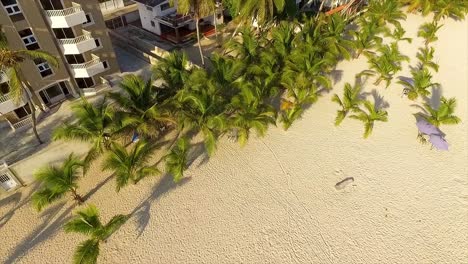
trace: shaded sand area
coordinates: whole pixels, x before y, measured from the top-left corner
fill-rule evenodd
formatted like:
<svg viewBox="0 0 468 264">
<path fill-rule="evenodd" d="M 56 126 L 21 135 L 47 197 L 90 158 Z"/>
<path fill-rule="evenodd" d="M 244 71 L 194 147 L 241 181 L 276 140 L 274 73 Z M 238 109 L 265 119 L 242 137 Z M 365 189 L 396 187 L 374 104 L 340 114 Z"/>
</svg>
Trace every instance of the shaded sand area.
<svg viewBox="0 0 468 264">
<path fill-rule="evenodd" d="M 201 145 L 196 143 L 192 164 L 186 174 L 189 178 L 175 186 L 168 177 L 147 179 L 116 194 L 113 180 L 108 173 L 100 173 L 97 164 L 83 181 L 79 191 L 90 196 L 89 202 L 100 207 L 105 222 L 114 214 L 135 212 L 132 218 L 101 247 L 100 263 L 462 263 L 468 262 L 468 187 L 467 154 L 468 21 L 457 22 L 448 20 L 440 31 L 436 46 L 436 60 L 440 65 L 440 71 L 433 76 L 442 84 L 442 95 L 459 99 L 457 113 L 463 121 L 460 125 L 442 127 L 451 146 L 449 152 L 430 150 L 430 146 L 418 144 L 414 113 L 418 111 L 408 99 L 401 97 L 402 87 L 394 82 L 388 89 L 373 86 L 370 81 L 365 87 L 367 93 L 375 89 L 388 105 L 389 123 L 376 123 L 374 132 L 368 140 L 362 139 L 363 124 L 347 118 L 339 128 L 333 125 L 337 107 L 330 99 L 333 93 L 326 95 L 287 131 L 272 127 L 265 139 L 252 139 L 244 149 L 226 139 L 221 141 L 217 152 L 207 163 L 204 155 L 196 155 Z M 0 263 L 70 263 L 75 246 L 85 238 L 75 234 L 65 234 L 61 229 L 62 224 L 70 218 L 73 207 L 71 202 L 55 205 L 41 214 L 35 213 L 28 202 L 31 186 L 0 201 Z M 411 14 L 403 24 L 409 36 L 414 38 L 413 44 L 400 43 L 402 52 L 413 59 L 422 41 L 416 37 L 417 27 L 425 20 Z M 345 80 L 352 83 L 354 74 L 366 68 L 365 58 L 341 64 L 337 67 L 344 72 L 334 91 L 341 95 Z M 401 75 L 409 76 L 406 66 Z"/>
</svg>

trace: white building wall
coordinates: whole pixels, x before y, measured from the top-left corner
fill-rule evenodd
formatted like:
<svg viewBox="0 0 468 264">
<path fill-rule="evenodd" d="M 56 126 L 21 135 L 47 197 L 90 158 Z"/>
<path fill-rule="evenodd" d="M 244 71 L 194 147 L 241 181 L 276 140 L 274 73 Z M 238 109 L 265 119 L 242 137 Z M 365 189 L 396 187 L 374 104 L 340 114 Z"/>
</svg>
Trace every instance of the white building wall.
<svg viewBox="0 0 468 264">
<path fill-rule="evenodd" d="M 124 6 L 124 4 L 123 0 L 110 0 L 100 4 L 100 8 L 102 13 L 104 14 L 112 12 L 116 9 L 125 7 Z"/>
<path fill-rule="evenodd" d="M 156 15 L 155 11 L 159 8 L 154 6 L 153 11 L 148 10 L 146 5 L 139 3 L 137 3 L 138 9 L 139 14 L 142 25 L 143 28 L 149 31 L 159 35 L 161 34 L 161 30 L 158 22 L 153 20 Z M 151 21 L 154 21 L 155 26 L 154 27 L 151 25 Z"/>
</svg>

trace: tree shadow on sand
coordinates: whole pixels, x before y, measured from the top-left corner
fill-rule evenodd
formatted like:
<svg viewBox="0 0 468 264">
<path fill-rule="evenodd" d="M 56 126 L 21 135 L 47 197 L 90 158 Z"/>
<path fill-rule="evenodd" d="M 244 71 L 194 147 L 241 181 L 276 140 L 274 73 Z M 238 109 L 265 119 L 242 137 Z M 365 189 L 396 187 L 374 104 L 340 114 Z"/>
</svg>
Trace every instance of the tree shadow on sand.
<svg viewBox="0 0 468 264">
<path fill-rule="evenodd" d="M 76 205 L 74 204 L 63 210 L 67 202 L 66 201 L 52 206 L 41 213 L 42 223 L 37 226 L 34 230 L 19 243 L 5 261 L 5 264 L 10 264 L 15 263 L 22 257 L 32 250 L 37 246 L 46 240 L 53 236 L 61 229 L 63 225 L 71 219 L 71 213 Z"/>
<path fill-rule="evenodd" d="M 20 189 L 18 190 L 13 194 L 0 200 L 0 207 L 7 206 L 10 204 L 14 204 L 12 208 L 4 215 L 0 217 L 0 229 L 6 225 L 12 218 L 15 214 L 16 211 L 20 209 L 29 202 L 31 197 L 33 194 L 37 189 L 39 185 L 38 183 L 34 183 L 26 196 L 22 199 L 23 194 Z"/>
</svg>

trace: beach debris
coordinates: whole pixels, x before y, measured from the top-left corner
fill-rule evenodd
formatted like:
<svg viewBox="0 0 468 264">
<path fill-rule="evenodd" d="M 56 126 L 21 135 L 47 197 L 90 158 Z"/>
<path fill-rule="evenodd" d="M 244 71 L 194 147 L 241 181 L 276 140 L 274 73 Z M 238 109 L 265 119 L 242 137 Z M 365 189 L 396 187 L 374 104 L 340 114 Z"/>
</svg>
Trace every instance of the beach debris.
<svg viewBox="0 0 468 264">
<path fill-rule="evenodd" d="M 335 184 L 335 189 L 337 190 L 341 190 L 343 189 L 348 185 L 353 182 L 354 182 L 354 177 L 348 177 Z"/>
</svg>

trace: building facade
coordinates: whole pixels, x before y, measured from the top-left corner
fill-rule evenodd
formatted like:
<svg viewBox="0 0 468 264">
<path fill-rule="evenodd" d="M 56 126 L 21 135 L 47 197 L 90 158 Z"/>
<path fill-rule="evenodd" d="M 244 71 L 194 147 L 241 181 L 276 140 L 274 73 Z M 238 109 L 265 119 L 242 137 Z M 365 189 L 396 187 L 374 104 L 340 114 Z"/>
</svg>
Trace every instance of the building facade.
<svg viewBox="0 0 468 264">
<path fill-rule="evenodd" d="M 177 14 L 176 10 L 177 8 L 177 1 L 174 1 L 174 6 L 171 6 L 168 0 L 134 0 L 137 4 L 141 22 L 141 26 L 145 29 L 162 37 L 163 38 L 175 43 L 183 42 L 195 36 L 195 22 L 192 17 L 193 16 L 187 15 Z M 223 23 L 222 8 L 218 8 L 216 16 L 211 15 L 204 18 L 200 19 L 200 24 L 201 32 L 205 33 L 213 30 L 214 23 L 221 24 Z"/>
<path fill-rule="evenodd" d="M 12 50 L 24 49 L 45 51 L 59 58 L 59 64 L 58 68 L 53 68 L 44 61 L 38 60 L 24 62 L 21 67 L 24 79 L 30 89 L 30 95 L 36 107 L 47 111 L 48 107 L 53 105 L 69 97 L 76 97 L 91 91 L 105 82 L 104 76 L 119 72 L 119 68 L 116 58 L 105 24 L 98 0 L 1 0 L 0 23 L 7 38 L 9 46 Z M 5 74 L 0 74 L 0 117 L 7 121 L 13 130 L 29 124 L 31 122 L 29 106 L 24 102 L 13 102 L 9 94 L 8 79 Z"/>
</svg>

